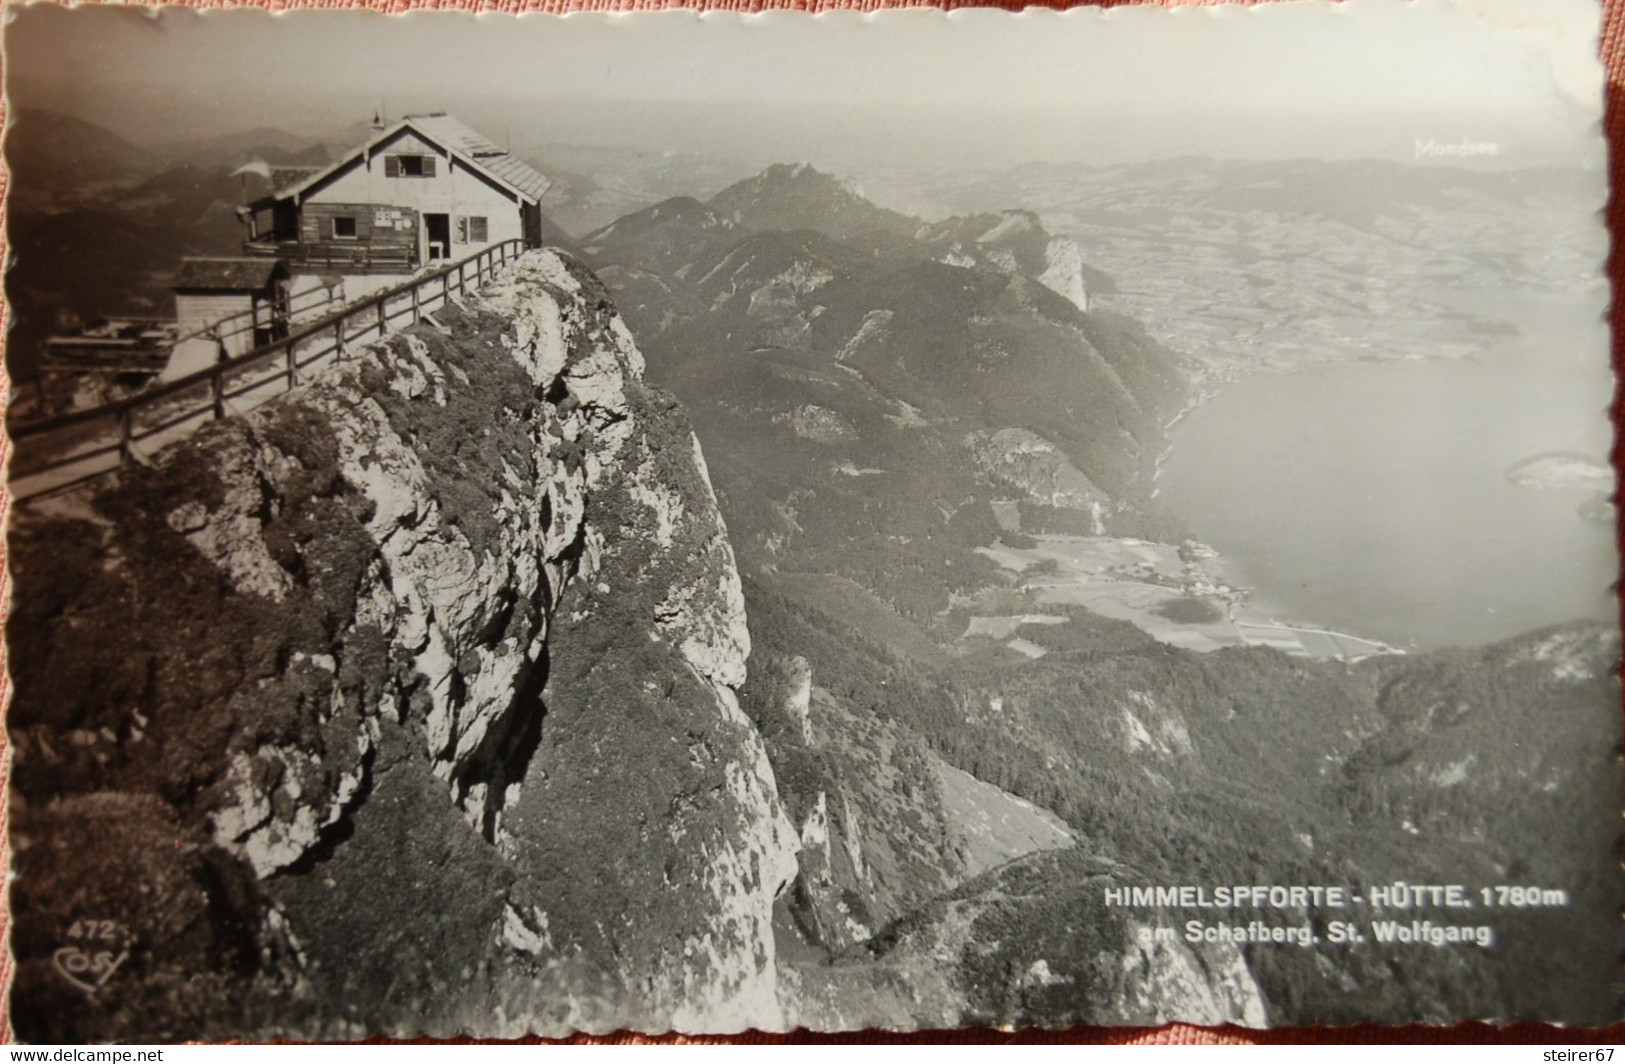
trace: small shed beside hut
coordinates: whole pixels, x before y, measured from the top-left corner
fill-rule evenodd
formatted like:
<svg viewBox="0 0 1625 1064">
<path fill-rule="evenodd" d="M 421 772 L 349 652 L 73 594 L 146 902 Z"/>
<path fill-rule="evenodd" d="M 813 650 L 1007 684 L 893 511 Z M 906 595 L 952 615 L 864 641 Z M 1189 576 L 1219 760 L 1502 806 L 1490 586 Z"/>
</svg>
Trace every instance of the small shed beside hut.
<svg viewBox="0 0 1625 1064">
<path fill-rule="evenodd" d="M 179 332 L 182 337 L 205 332 L 219 341 L 226 356 L 237 357 L 286 335 L 288 315 L 288 269 L 283 262 L 273 259 L 249 258 L 184 258 L 173 288 Z"/>
</svg>

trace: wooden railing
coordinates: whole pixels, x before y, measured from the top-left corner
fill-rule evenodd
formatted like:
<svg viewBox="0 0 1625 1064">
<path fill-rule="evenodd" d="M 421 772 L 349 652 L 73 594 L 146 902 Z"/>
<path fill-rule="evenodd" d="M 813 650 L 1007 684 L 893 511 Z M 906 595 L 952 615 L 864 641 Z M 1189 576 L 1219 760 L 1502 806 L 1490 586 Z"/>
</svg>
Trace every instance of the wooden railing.
<svg viewBox="0 0 1625 1064">
<path fill-rule="evenodd" d="M 350 305 L 333 314 L 296 329 L 283 339 L 114 403 L 12 427 L 11 495 L 17 502 L 61 492 L 118 469 L 190 434 L 199 425 L 247 409 L 299 385 L 301 373 L 343 359 L 349 346 L 381 339 L 405 319 L 414 324 L 455 295 L 478 287 L 525 249 L 522 241 L 510 239 L 446 267 Z"/>
<path fill-rule="evenodd" d="M 198 340 L 217 341 L 228 350 L 239 345 L 230 342 L 246 337 L 246 347 L 254 348 L 254 335 L 261 331 L 279 330 L 285 333 L 296 325 L 335 304 L 344 305 L 335 288 L 317 287 L 293 296 L 282 306 L 259 305 L 212 321 L 207 325 L 192 332 L 162 342 L 158 356 L 160 362 L 165 361 L 176 346 Z M 47 340 L 44 352 L 45 365 L 50 365 L 57 359 L 52 350 L 62 346 L 92 348 L 103 342 L 111 349 L 114 341 L 101 341 L 97 337 L 71 336 Z M 65 365 L 59 368 L 74 370 L 81 368 Z M 13 435 L 18 432 L 14 422 Z"/>
<path fill-rule="evenodd" d="M 245 256 L 273 257 L 286 261 L 293 268 L 362 271 L 380 273 L 408 273 L 418 264 L 416 246 L 378 247 L 365 243 L 248 240 L 243 243 Z"/>
</svg>

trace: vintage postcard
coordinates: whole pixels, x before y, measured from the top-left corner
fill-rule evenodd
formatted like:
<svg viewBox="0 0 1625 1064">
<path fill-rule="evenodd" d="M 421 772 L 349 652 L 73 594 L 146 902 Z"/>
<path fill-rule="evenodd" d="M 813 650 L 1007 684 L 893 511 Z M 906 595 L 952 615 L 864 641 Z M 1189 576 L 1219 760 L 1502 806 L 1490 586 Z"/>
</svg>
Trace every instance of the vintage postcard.
<svg viewBox="0 0 1625 1064">
<path fill-rule="evenodd" d="M 1246 8 L 541 17 L 12 6 L 5 27 L 10 463 L 11 1021 L 24 1041 L 81 1041 L 1099 1025 L 1621 1020 L 1619 640 L 1598 8 L 1588 0 L 1355 2 Z"/>
</svg>

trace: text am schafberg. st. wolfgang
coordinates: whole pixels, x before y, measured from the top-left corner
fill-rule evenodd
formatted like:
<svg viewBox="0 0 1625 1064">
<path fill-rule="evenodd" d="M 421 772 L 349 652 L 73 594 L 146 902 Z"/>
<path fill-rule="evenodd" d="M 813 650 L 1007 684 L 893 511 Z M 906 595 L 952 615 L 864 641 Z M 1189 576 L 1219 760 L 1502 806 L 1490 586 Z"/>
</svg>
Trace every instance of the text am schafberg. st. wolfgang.
<svg viewBox="0 0 1625 1064">
<path fill-rule="evenodd" d="M 1109 886 L 1102 889 L 1106 907 L 1145 910 L 1208 910 L 1201 919 L 1187 919 L 1181 928 L 1157 925 L 1139 929 L 1142 936 L 1158 940 L 1210 943 L 1358 946 L 1492 947 L 1497 939 L 1495 926 L 1475 921 L 1468 912 L 1562 908 L 1569 904 L 1568 892 L 1560 888 L 1507 884 L 1473 887 L 1460 884 L 1416 884 L 1400 881 L 1357 889 L 1341 886 L 1293 885 L 1173 886 Z M 1214 910 L 1230 913 L 1239 910 L 1259 910 L 1259 917 L 1243 922 L 1210 918 Z M 1296 921 L 1271 920 L 1268 913 L 1290 911 L 1304 912 L 1306 918 Z M 1333 911 L 1349 918 L 1327 919 L 1318 931 L 1308 912 L 1323 914 Z"/>
</svg>

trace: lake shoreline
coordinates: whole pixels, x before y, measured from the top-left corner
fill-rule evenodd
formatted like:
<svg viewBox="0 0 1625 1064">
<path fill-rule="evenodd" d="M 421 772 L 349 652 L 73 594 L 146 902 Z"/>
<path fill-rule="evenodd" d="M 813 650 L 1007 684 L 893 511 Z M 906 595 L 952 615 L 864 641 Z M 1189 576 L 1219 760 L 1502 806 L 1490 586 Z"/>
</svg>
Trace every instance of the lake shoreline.
<svg viewBox="0 0 1625 1064">
<path fill-rule="evenodd" d="M 1258 607 L 1249 588 L 1229 583 L 1218 551 L 1192 540 L 1176 545 L 1126 537 L 1032 534 L 1025 537 L 1030 545 L 1012 546 L 1000 541 L 976 551 L 1017 577 L 1023 612 L 1010 614 L 1008 598 L 989 599 L 982 607 L 1006 612 L 976 612 L 978 602 L 967 602 L 971 614 L 964 638 L 986 636 L 1030 657 L 1043 657 L 1043 648 L 1019 635 L 1022 625 L 1067 624 L 1068 615 L 1042 612 L 1046 609 L 1080 607 L 1095 615 L 1130 622 L 1160 642 L 1196 652 L 1211 652 L 1231 647 L 1271 647 L 1295 656 L 1355 661 L 1377 655 L 1406 653 L 1402 648 L 1310 622 L 1284 621 Z"/>
<path fill-rule="evenodd" d="M 1611 616 L 1606 607 L 1586 601 L 1586 557 L 1613 558 L 1575 550 L 1573 543 L 1590 544 L 1587 532 L 1564 525 L 1569 519 L 1612 530 L 1579 516 L 1587 499 L 1557 501 L 1558 491 L 1525 492 L 1547 500 L 1495 496 L 1508 485 L 1506 470 L 1545 452 L 1592 452 L 1559 434 L 1610 429 L 1600 410 L 1612 395 L 1575 387 L 1558 372 L 1546 372 L 1546 357 L 1585 384 L 1587 369 L 1590 291 L 1528 296 L 1539 314 L 1519 318 L 1517 335 L 1489 336 L 1475 352 L 1443 351 L 1433 356 L 1317 358 L 1292 366 L 1259 365 L 1241 372 L 1199 373 L 1189 402 L 1164 425 L 1166 445 L 1155 461 L 1151 497 L 1162 511 L 1217 548 L 1227 580 L 1253 589 L 1252 608 L 1273 617 L 1374 634 L 1387 644 L 1414 649 L 1481 644 L 1562 620 Z M 1534 557 L 1565 559 L 1567 603 L 1554 607 L 1527 571 L 1532 564 L 1493 539 L 1486 528 L 1523 543 Z M 1485 430 L 1470 418 L 1493 422 L 1498 410 L 1531 442 L 1510 453 L 1464 451 L 1450 433 Z M 1483 555 L 1483 571 L 1450 584 L 1428 570 L 1427 558 L 1441 558 L 1445 569 L 1462 570 L 1477 551 Z M 1394 603 L 1362 614 L 1359 597 L 1375 579 L 1394 588 Z M 1254 464 L 1239 438 L 1276 433 L 1275 451 Z M 1561 423 L 1547 409 L 1580 410 L 1587 395 L 1595 395 L 1595 426 L 1573 417 Z M 1226 496 L 1261 492 L 1275 503 L 1252 513 Z M 1325 539 L 1317 554 L 1289 541 L 1294 525 L 1306 540 Z M 1409 455 L 1382 437 L 1407 434 L 1420 444 Z M 1403 607 L 1402 596 L 1414 596 L 1430 614 L 1413 619 Z M 1517 585 L 1474 597 L 1473 583 Z M 1199 466 L 1170 481 L 1181 462 L 1194 456 Z M 1428 535 L 1394 533 L 1408 522 L 1425 527 Z M 1316 511 L 1347 510 L 1343 525 Z M 1609 570 L 1596 573 L 1599 594 L 1610 584 Z M 1324 440 L 1340 432 L 1354 442 L 1338 446 Z M 1338 581 L 1354 583 L 1346 596 L 1334 589 Z M 1228 403 L 1219 417 L 1211 414 L 1216 400 Z M 1305 464 L 1329 459 L 1310 476 Z M 1347 457 L 1366 449 L 1375 457 Z"/>
</svg>

